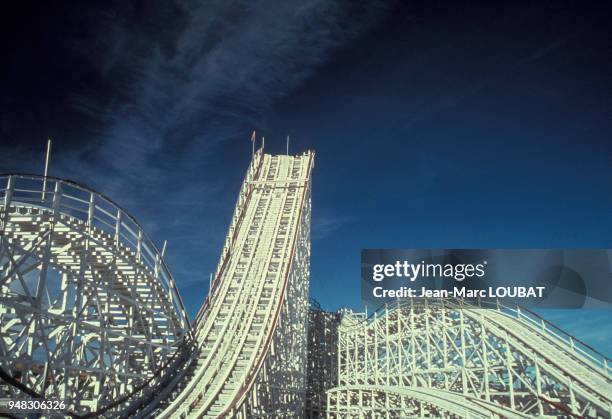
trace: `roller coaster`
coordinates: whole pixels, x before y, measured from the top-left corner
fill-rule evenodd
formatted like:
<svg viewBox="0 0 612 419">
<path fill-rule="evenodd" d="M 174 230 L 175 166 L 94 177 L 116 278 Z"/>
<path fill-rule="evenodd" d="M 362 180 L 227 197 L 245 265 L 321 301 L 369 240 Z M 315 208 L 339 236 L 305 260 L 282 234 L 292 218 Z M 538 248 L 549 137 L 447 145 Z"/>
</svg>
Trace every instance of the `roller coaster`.
<svg viewBox="0 0 612 419">
<path fill-rule="evenodd" d="M 3 185 L 0 214 L 0 364 L 6 376 L 37 393 L 71 401 L 73 409 L 92 411 L 112 402 L 145 381 L 173 355 L 177 344 L 190 332 L 190 324 L 173 279 L 164 262 L 163 257 L 135 220 L 109 199 L 91 190 L 64 180 L 28 175 L 9 175 L 0 178 Z M 17 398 L 23 393 L 18 387 L 3 382 L 0 391 L 0 397 Z"/>
<path fill-rule="evenodd" d="M 404 415 L 410 417 L 578 417 L 609 418 L 612 413 L 612 378 L 608 359 L 590 347 L 564 332 L 534 313 L 516 306 L 506 306 L 501 303 L 466 303 L 462 300 L 427 299 L 393 303 L 366 319 L 364 314 L 345 312 L 337 328 L 338 385 L 326 391 L 325 412 L 328 417 L 353 417 L 363 415 L 370 417 L 396 417 Z"/>
<path fill-rule="evenodd" d="M 44 417 L 269 418 L 376 418 L 455 417 L 484 418 L 567 417 L 612 418 L 612 373 L 609 359 L 543 319 L 521 307 L 435 299 L 398 301 L 368 315 L 347 310 L 326 312 L 309 300 L 311 177 L 315 154 L 309 151 L 299 155 L 268 155 L 262 148 L 254 152 L 240 190 L 221 255 L 206 298 L 193 321 L 189 321 L 174 280 L 164 260 L 165 246 L 159 251 L 133 218 L 108 198 L 76 183 L 44 176 L 0 175 L 0 399 L 66 399 L 67 409 L 42 413 Z M 26 417 L 17 411 L 11 417 Z"/>
</svg>

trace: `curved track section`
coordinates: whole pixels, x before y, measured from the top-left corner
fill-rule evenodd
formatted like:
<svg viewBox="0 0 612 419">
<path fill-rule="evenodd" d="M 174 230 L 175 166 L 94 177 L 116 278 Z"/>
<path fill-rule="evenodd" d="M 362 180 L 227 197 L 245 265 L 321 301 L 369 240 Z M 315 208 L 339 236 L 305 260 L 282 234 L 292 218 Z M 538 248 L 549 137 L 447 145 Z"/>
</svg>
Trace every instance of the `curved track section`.
<svg viewBox="0 0 612 419">
<path fill-rule="evenodd" d="M 608 360 L 532 313 L 520 308 L 503 306 L 485 307 L 469 305 L 461 301 L 445 302 L 431 300 L 394 305 L 366 319 L 362 316 L 346 312 L 339 328 L 339 387 L 329 393 L 328 412 L 336 414 L 341 411 L 337 397 L 358 386 L 376 386 L 378 395 L 385 391 L 400 392 L 424 389 L 449 392 L 456 395 L 454 403 L 465 403 L 466 410 L 472 404 L 485 403 L 506 409 L 504 416 L 520 415 L 535 416 L 608 418 L 612 416 L 612 376 Z M 360 405 L 359 399 L 345 397 L 342 402 Z M 440 399 L 438 407 L 446 409 L 441 403 L 451 399 Z"/>
<path fill-rule="evenodd" d="M 22 175 L 0 176 L 0 346 L 0 366 L 23 384 L 45 397 L 67 400 L 69 409 L 80 413 L 95 411 L 114 402 L 149 380 L 174 354 L 178 346 L 191 328 L 173 279 L 160 253 L 133 218 L 107 198 L 82 186 L 63 180 Z M 19 398 L 24 396 L 15 387 L 0 384 L 0 397 Z"/>
<path fill-rule="evenodd" d="M 271 156 L 260 150 L 254 156 L 242 186 L 215 277 L 209 295 L 197 316 L 194 328 L 198 351 L 190 369 L 154 416 L 162 418 L 189 417 L 260 417 L 297 416 L 304 410 L 306 339 L 310 246 L 310 176 L 314 155 L 310 152 L 297 156 Z"/>
</svg>

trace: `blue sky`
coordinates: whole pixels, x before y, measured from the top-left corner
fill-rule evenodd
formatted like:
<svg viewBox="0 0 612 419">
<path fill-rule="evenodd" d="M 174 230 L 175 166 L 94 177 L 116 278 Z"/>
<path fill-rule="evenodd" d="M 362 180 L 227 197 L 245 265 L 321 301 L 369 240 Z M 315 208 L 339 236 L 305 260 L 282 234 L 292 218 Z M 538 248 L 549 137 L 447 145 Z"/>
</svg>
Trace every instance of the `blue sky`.
<svg viewBox="0 0 612 419">
<path fill-rule="evenodd" d="M 284 153 L 285 136 L 290 134 L 292 152 L 312 148 L 318 153 L 313 178 L 313 220 L 311 295 L 329 310 L 344 306 L 359 308 L 359 257 L 361 248 L 476 247 L 525 248 L 612 247 L 612 77 L 612 43 L 608 26 L 612 5 L 601 2 L 503 2 L 492 5 L 458 2 L 370 2 L 363 7 L 347 1 L 274 1 L 153 2 L 147 7 L 134 1 L 87 5 L 77 2 L 51 6 L 24 3 L 4 15 L 2 43 L 4 63 L 1 82 L 0 171 L 41 172 L 45 138 L 54 138 L 51 174 L 76 180 L 109 196 L 135 216 L 158 244 L 168 239 L 168 261 L 189 311 L 194 314 L 207 292 L 209 272 L 214 269 L 250 153 L 249 133 L 255 128 L 271 152 Z M 610 330 L 595 326 L 612 322 L 610 312 L 550 312 L 551 319 L 612 356 Z"/>
</svg>

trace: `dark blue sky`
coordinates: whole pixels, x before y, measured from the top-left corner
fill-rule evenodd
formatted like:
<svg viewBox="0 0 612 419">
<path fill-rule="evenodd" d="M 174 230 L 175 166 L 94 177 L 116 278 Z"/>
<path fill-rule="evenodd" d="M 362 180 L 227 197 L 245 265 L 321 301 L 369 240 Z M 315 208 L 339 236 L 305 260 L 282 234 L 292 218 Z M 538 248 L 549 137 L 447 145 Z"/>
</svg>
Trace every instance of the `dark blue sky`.
<svg viewBox="0 0 612 419">
<path fill-rule="evenodd" d="M 390 18 L 357 47 L 347 51 L 281 105 L 274 119 L 275 131 L 307 132 L 317 145 L 318 163 L 315 172 L 315 220 L 336 220 L 335 230 L 314 247 L 313 292 L 326 306 L 351 303 L 354 295 L 332 295 L 323 291 L 331 281 L 347 291 L 359 272 L 355 259 L 362 247 L 610 247 L 612 226 L 612 197 L 607 192 L 612 184 L 612 44 L 608 24 L 610 14 L 575 8 L 520 6 L 474 11 L 458 5 L 454 11 L 442 6 Z"/>
<path fill-rule="evenodd" d="M 135 216 L 158 244 L 168 239 L 168 260 L 189 311 L 194 314 L 208 289 L 208 273 L 214 269 L 250 152 L 249 133 L 255 128 L 271 152 L 284 153 L 284 136 L 292 135 L 291 151 L 317 150 L 313 184 L 312 295 L 326 308 L 359 307 L 359 253 L 367 247 L 612 247 L 612 69 L 611 2 L 553 1 L 513 2 L 479 5 L 473 2 L 373 2 L 363 7 L 347 2 L 306 1 L 212 2 L 197 5 L 187 2 L 111 2 L 103 5 L 22 3 L 17 11 L 3 6 L 0 96 L 0 171 L 41 172 L 45 138 L 54 138 L 51 174 L 71 178 L 110 196 Z M 563 326 L 612 352 L 610 337 L 592 333 L 592 321 L 612 321 L 608 312 L 577 317 L 551 313 Z"/>
</svg>

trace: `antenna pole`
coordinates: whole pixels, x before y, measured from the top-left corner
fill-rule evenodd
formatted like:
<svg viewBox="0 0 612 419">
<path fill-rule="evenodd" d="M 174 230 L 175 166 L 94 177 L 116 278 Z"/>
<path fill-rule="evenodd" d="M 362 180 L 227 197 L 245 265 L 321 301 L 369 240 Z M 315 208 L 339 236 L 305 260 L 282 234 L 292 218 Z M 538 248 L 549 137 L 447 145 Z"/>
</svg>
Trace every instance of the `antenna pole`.
<svg viewBox="0 0 612 419">
<path fill-rule="evenodd" d="M 290 138 L 288 134 L 286 141 L 286 154 L 289 155 L 289 144 Z"/>
<path fill-rule="evenodd" d="M 256 135 L 256 131 L 254 130 L 252 133 L 250 140 L 252 143 L 252 158 L 254 158 L 255 150 Z"/>
<path fill-rule="evenodd" d="M 264 149 L 265 145 L 265 137 L 262 137 L 262 149 Z"/>
<path fill-rule="evenodd" d="M 50 138 L 49 137 L 47 144 L 46 155 L 45 159 L 44 174 L 43 185 L 42 198 L 43 202 L 45 200 L 47 181 L 48 171 L 50 158 L 51 146 L 52 143 Z"/>
</svg>

